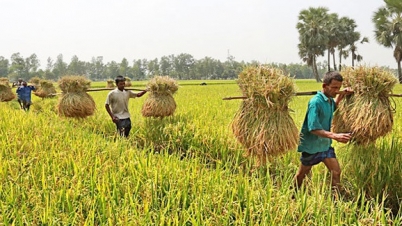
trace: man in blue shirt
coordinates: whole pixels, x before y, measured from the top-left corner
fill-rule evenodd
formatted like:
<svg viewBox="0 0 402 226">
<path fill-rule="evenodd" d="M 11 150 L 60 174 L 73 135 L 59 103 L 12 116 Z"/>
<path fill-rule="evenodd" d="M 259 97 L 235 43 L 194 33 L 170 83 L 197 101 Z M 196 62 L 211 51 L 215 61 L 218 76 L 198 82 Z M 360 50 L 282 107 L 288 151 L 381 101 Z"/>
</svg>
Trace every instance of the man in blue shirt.
<svg viewBox="0 0 402 226">
<path fill-rule="evenodd" d="M 31 104 L 32 104 L 31 99 L 31 91 L 37 89 L 33 86 L 28 86 L 26 82 L 24 80 L 22 83 L 22 86 L 19 86 L 16 91 L 16 92 L 18 95 L 18 100 L 22 106 L 20 107 L 26 111 L 30 110 L 29 109 Z"/>
<path fill-rule="evenodd" d="M 332 139 L 346 144 L 351 138 L 351 133 L 335 133 L 331 132 L 331 126 L 333 115 L 337 105 L 344 97 L 346 95 L 352 93 L 349 88 L 345 89 L 344 92 L 340 92 L 343 79 L 339 72 L 331 71 L 324 75 L 322 87 L 322 91 L 320 91 L 309 101 L 306 115 L 301 130 L 300 143 L 298 147 L 298 152 L 301 152 L 301 163 L 298 171 L 295 177 L 295 185 L 299 188 L 307 174 L 309 174 L 313 166 L 321 162 L 324 163 L 331 173 L 333 187 L 339 189 L 341 170 L 335 154 L 334 148 L 330 145 L 332 144 Z M 336 100 L 332 99 L 336 97 Z"/>
</svg>

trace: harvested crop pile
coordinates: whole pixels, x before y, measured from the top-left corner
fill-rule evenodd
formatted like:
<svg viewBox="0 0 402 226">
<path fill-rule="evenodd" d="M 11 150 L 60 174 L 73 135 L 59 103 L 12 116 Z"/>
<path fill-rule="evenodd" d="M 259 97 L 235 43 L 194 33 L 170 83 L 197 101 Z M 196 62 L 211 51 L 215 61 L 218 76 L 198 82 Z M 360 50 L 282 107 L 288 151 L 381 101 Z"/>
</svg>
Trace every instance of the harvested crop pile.
<svg viewBox="0 0 402 226">
<path fill-rule="evenodd" d="M 149 93 L 148 97 L 145 101 L 141 112 L 144 117 L 164 117 L 172 115 L 175 111 L 176 107 L 176 103 L 172 95 L 178 90 L 178 86 L 177 82 L 173 79 L 167 76 L 156 76 L 148 82 L 147 87 Z"/>
<path fill-rule="evenodd" d="M 129 77 L 125 77 L 125 87 L 131 87 L 132 86 L 131 79 Z"/>
<path fill-rule="evenodd" d="M 232 122 L 232 129 L 234 134 L 238 140 L 246 149 L 245 156 L 253 156 L 257 157 L 258 165 L 265 164 L 270 157 L 282 154 L 297 147 L 299 140 L 299 132 L 292 118 L 289 113 L 288 105 L 295 93 L 295 86 L 291 78 L 283 74 L 282 70 L 261 66 L 251 66 L 246 68 L 239 74 L 238 83 L 243 95 L 248 98 L 242 101 L 240 108 L 237 112 Z"/>
<path fill-rule="evenodd" d="M 107 80 L 106 88 L 115 88 L 115 81 L 114 81 L 110 79 L 111 80 Z"/>
<path fill-rule="evenodd" d="M 352 88 L 354 92 L 352 95 L 346 96 L 344 100 L 340 102 L 334 115 L 333 128 L 334 132 L 352 132 L 352 141 L 360 145 L 366 145 L 375 142 L 377 138 L 384 136 L 392 130 L 393 122 L 393 115 L 394 109 L 391 105 L 389 94 L 391 93 L 394 86 L 398 82 L 396 78 L 391 72 L 375 67 L 367 67 L 361 66 L 354 69 L 349 67 L 341 72 L 344 79 L 343 86 Z"/>
<path fill-rule="evenodd" d="M 13 100 L 16 97 L 14 93 L 13 93 L 9 83 L 9 80 L 5 78 L 1 78 L 0 83 L 0 102 L 5 102 Z"/>
<path fill-rule="evenodd" d="M 63 93 L 59 100 L 57 107 L 59 115 L 67 117 L 84 118 L 93 114 L 96 108 L 95 102 L 91 96 L 86 93 L 86 91 L 90 86 L 90 81 L 82 76 L 63 76 L 59 81 L 59 86 Z"/>
<path fill-rule="evenodd" d="M 33 93 L 37 96 L 43 98 L 47 98 L 52 97 L 56 94 L 56 90 L 53 84 L 53 82 L 46 80 L 40 80 L 39 84 L 40 84 L 37 88 L 37 90 Z"/>
</svg>

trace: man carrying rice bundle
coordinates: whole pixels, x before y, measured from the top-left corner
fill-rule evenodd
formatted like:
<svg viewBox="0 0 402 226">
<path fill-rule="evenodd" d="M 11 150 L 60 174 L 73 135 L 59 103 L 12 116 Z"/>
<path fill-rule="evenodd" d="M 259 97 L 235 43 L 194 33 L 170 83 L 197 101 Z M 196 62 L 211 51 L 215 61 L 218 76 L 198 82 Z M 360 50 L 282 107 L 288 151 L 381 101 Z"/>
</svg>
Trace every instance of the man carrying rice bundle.
<svg viewBox="0 0 402 226">
<path fill-rule="evenodd" d="M 18 101 L 20 104 L 21 109 L 28 111 L 32 103 L 31 100 L 31 91 L 36 90 L 36 88 L 35 87 L 30 85 L 29 87 L 27 84 L 27 82 L 23 81 L 22 84 L 22 86 L 19 86 L 16 91 L 16 92 L 18 95 Z"/>
<path fill-rule="evenodd" d="M 129 98 L 134 98 L 143 96 L 147 91 L 147 89 L 139 93 L 135 93 L 129 90 L 125 90 L 125 78 L 120 75 L 116 77 L 115 81 L 117 88 L 109 92 L 107 96 L 105 106 L 106 110 L 112 119 L 113 123 L 115 123 L 120 136 L 128 137 L 131 129 L 131 125 L 130 114 L 128 110 L 128 104 Z"/>
<path fill-rule="evenodd" d="M 300 143 L 298 147 L 298 152 L 301 152 L 301 163 L 298 171 L 294 178 L 296 187 L 300 188 L 304 179 L 314 165 L 323 162 L 331 173 L 332 183 L 332 187 L 339 190 L 341 170 L 338 162 L 336 158 L 335 150 L 331 145 L 333 140 L 344 143 L 347 143 L 351 138 L 351 133 L 334 133 L 330 131 L 334 111 L 339 103 L 344 97 L 344 96 L 352 93 L 350 89 L 346 88 L 343 93 L 339 94 L 340 89 L 342 85 L 343 78 L 339 72 L 332 71 L 326 73 L 323 78 L 322 91 L 320 91 L 309 101 L 306 115 L 302 126 Z M 336 100 L 332 99 L 337 96 Z"/>
</svg>

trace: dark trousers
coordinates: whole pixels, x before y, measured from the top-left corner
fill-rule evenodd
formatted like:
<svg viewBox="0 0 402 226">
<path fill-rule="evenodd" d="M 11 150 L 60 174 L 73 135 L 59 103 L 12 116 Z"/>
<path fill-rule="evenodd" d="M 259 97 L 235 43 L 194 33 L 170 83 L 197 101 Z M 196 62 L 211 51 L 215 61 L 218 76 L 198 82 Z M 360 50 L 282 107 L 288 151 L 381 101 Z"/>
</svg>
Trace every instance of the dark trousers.
<svg viewBox="0 0 402 226">
<path fill-rule="evenodd" d="M 127 137 L 128 137 L 131 129 L 131 122 L 130 118 L 125 118 L 127 119 L 121 119 L 116 123 L 117 131 L 119 132 L 120 136 Z"/>
</svg>

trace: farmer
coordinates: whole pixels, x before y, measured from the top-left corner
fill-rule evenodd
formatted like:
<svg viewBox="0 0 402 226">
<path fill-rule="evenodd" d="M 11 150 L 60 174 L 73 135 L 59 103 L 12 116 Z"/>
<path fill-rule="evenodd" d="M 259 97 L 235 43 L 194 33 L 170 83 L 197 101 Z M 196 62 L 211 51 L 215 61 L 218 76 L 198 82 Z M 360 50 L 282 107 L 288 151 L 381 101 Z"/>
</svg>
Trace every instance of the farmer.
<svg viewBox="0 0 402 226">
<path fill-rule="evenodd" d="M 17 86 L 18 87 L 23 85 L 22 82 L 23 84 L 23 79 L 22 78 L 18 78 L 18 81 L 13 83 L 12 86 L 13 87 Z"/>
<path fill-rule="evenodd" d="M 332 187 L 338 191 L 339 191 L 341 170 L 338 162 L 336 158 L 335 150 L 331 145 L 333 140 L 343 143 L 347 143 L 351 138 L 351 133 L 334 133 L 330 131 L 333 115 L 337 105 L 345 96 L 351 94 L 351 89 L 347 88 L 342 92 L 340 92 L 343 79 L 340 73 L 335 71 L 330 71 L 325 74 L 323 79 L 322 90 L 318 92 L 315 96 L 310 99 L 304 121 L 301 130 L 300 143 L 297 151 L 302 153 L 300 159 L 301 163 L 297 173 L 294 178 L 296 187 L 300 188 L 304 179 L 310 172 L 312 167 L 318 163 L 323 162 L 330 172 L 332 181 L 331 182 Z M 336 97 L 336 100 L 332 99 Z"/>
<path fill-rule="evenodd" d="M 117 88 L 108 93 L 106 100 L 105 107 L 113 122 L 116 124 L 117 130 L 122 137 L 128 137 L 131 129 L 131 125 L 130 114 L 128 110 L 128 106 L 129 98 L 134 98 L 143 96 L 147 91 L 145 90 L 139 93 L 135 93 L 129 90 L 125 90 L 125 78 L 120 75 L 116 77 L 115 81 Z"/>
<path fill-rule="evenodd" d="M 21 109 L 23 109 L 26 111 L 28 111 L 32 103 L 31 100 L 31 91 L 37 89 L 33 86 L 28 86 L 26 82 L 24 80 L 22 83 L 22 86 L 19 86 L 16 91 L 16 92 L 18 96 L 18 101 L 20 105 Z"/>
</svg>

